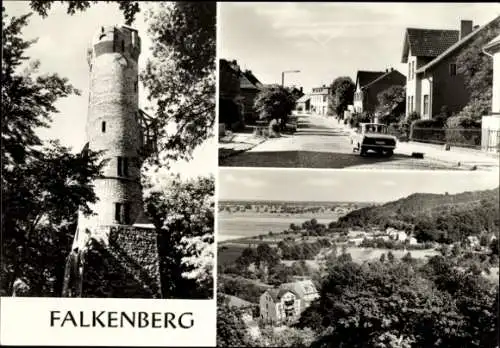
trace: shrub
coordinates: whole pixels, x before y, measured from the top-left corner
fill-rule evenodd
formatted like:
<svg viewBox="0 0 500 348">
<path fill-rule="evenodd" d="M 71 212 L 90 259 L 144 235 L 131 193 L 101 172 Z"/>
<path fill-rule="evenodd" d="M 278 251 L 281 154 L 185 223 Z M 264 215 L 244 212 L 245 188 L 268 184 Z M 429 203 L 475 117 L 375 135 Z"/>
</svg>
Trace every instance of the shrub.
<svg viewBox="0 0 500 348">
<path fill-rule="evenodd" d="M 411 125 L 412 122 L 415 121 L 420 120 L 421 118 L 420 114 L 418 112 L 414 111 L 410 113 L 406 119 L 407 122 Z"/>
<path fill-rule="evenodd" d="M 479 146 L 481 143 L 481 123 L 467 116 L 454 116 L 449 118 L 446 122 L 445 128 L 447 129 L 445 131 L 446 143 L 451 144 L 469 146 Z"/>
</svg>

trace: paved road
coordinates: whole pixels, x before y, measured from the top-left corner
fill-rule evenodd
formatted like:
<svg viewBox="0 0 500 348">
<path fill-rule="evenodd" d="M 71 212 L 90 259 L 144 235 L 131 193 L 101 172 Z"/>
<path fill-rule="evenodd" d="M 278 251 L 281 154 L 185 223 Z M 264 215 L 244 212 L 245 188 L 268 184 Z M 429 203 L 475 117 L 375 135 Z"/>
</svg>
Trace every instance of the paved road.
<svg viewBox="0 0 500 348">
<path fill-rule="evenodd" d="M 364 169 L 418 169 L 459 170 L 463 169 L 454 164 L 430 159 L 415 159 L 408 155 L 400 152 L 396 149 L 394 155 L 390 158 L 370 153 L 362 158 L 358 153 L 354 153 L 351 146 L 349 135 L 337 121 L 330 117 L 311 115 L 299 115 L 297 132 L 293 135 L 268 140 L 249 151 L 228 157 L 219 161 L 220 166 L 253 167 L 277 167 L 300 168 L 341 168 Z"/>
</svg>

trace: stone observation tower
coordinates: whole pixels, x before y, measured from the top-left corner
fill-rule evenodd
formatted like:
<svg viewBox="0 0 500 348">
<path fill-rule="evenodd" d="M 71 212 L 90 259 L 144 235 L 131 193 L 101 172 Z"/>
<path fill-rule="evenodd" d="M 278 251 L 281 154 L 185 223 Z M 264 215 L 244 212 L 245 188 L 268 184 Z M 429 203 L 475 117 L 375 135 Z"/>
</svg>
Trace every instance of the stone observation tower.
<svg viewBox="0 0 500 348">
<path fill-rule="evenodd" d="M 113 269 L 93 269 L 91 277 L 96 278 L 96 270 L 103 280 L 113 278 L 115 283 L 107 286 L 126 288 L 131 282 L 127 280 L 125 285 L 116 280 L 116 274 L 111 275 L 108 273 L 128 272 L 128 277 L 134 278 L 137 288 L 149 288 L 152 297 L 159 297 L 159 265 L 156 232 L 151 224 L 144 223 L 145 217 L 143 210 L 140 169 L 147 151 L 145 150 L 143 113 L 138 109 L 138 60 L 141 50 L 141 42 L 137 30 L 125 26 L 101 27 L 94 36 L 87 57 L 90 73 L 89 100 L 86 128 L 87 148 L 93 151 L 101 151 L 104 164 L 101 176 L 94 181 L 94 188 L 98 201 L 90 206 L 95 214 L 87 216 L 79 212 L 78 226 L 66 271 L 65 296 L 94 296 L 91 285 L 86 284 L 88 269 L 102 262 L 94 258 L 92 266 L 87 255 L 90 241 L 98 245 L 101 251 L 99 258 L 112 259 Z M 123 294 L 108 289 L 107 296 L 118 297 L 149 297 L 145 294 L 131 294 L 133 289 L 125 290 Z"/>
</svg>

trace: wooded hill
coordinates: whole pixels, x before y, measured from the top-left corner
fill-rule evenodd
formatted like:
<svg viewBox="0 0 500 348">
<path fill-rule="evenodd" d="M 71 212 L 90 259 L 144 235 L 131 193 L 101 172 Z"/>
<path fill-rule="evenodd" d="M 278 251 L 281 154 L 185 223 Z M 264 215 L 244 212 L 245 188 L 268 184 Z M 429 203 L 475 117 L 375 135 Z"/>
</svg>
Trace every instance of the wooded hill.
<svg viewBox="0 0 500 348">
<path fill-rule="evenodd" d="M 453 235 L 452 239 L 461 238 L 467 235 L 478 235 L 485 231 L 498 234 L 499 223 L 499 188 L 490 190 L 467 192 L 452 195 L 446 194 L 437 194 L 417 193 L 401 199 L 378 206 L 361 208 L 340 218 L 336 225 L 342 228 L 358 228 L 377 227 L 382 228 L 391 227 L 418 232 L 423 229 Z"/>
</svg>

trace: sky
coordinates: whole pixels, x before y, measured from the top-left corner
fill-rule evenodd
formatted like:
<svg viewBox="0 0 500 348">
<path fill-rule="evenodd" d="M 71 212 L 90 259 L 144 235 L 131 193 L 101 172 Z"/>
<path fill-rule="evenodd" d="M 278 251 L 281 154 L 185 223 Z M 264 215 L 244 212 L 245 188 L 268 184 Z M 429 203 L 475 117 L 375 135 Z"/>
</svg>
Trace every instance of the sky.
<svg viewBox="0 0 500 348">
<path fill-rule="evenodd" d="M 66 13 L 67 5 L 63 5 L 55 1 L 49 12 L 49 17 L 43 18 L 35 13 L 30 17 L 28 25 L 24 28 L 23 33 L 25 39 L 39 39 L 26 53 L 30 58 L 40 60 L 40 73 L 57 73 L 63 77 L 67 77 L 71 83 L 82 92 L 80 96 L 71 96 L 60 100 L 55 104 L 60 112 L 53 115 L 53 121 L 50 129 L 38 129 L 37 134 L 43 139 L 59 139 L 63 145 L 71 147 L 74 152 L 80 151 L 85 143 L 85 127 L 87 112 L 89 77 L 89 71 L 86 52 L 93 35 L 102 26 L 124 24 L 124 17 L 117 4 L 101 2 L 92 6 L 84 12 L 78 12 L 71 16 Z M 217 151 L 216 142 L 212 139 L 199 147 L 194 154 L 194 158 L 190 162 L 180 161 L 172 164 L 171 172 L 180 172 L 182 176 L 191 177 L 215 172 Z M 141 10 L 132 26 L 138 30 L 141 37 L 142 47 L 141 54 L 139 58 L 139 70 L 143 67 L 150 56 L 151 41 L 147 35 L 147 25 L 145 21 L 145 14 L 147 9 L 155 7 L 156 3 L 141 2 Z M 8 16 L 18 16 L 31 12 L 28 1 L 3 1 Z M 139 89 L 139 107 L 144 109 L 147 105 L 146 95 L 140 84 Z"/>
<path fill-rule="evenodd" d="M 219 200 L 272 200 L 295 201 L 322 201 L 385 202 L 395 200 L 416 193 L 452 194 L 468 191 L 491 189 L 498 187 L 499 172 L 477 171 L 473 172 L 449 171 L 411 171 L 385 170 L 381 171 L 361 170 L 303 170 L 295 169 L 291 170 L 283 169 L 233 169 L 225 168 L 219 170 L 219 181 L 218 188 Z M 425 185 L 421 184 L 425 179 Z"/>
<path fill-rule="evenodd" d="M 287 70 L 300 70 L 300 73 L 285 74 L 285 84 L 303 86 L 305 92 L 310 92 L 312 87 L 330 83 L 338 76 L 349 76 L 355 81 L 356 70 L 373 70 L 382 71 L 392 66 L 406 76 L 406 70 L 401 60 L 405 27 L 460 30 L 460 20 L 472 20 L 474 24 L 482 25 L 500 14 L 500 3 L 331 3 L 284 2 L 264 3 L 234 3 L 224 2 L 220 4 L 219 31 L 219 58 L 236 59 L 242 68 L 251 70 L 263 84 L 281 83 L 281 72 Z"/>
</svg>

